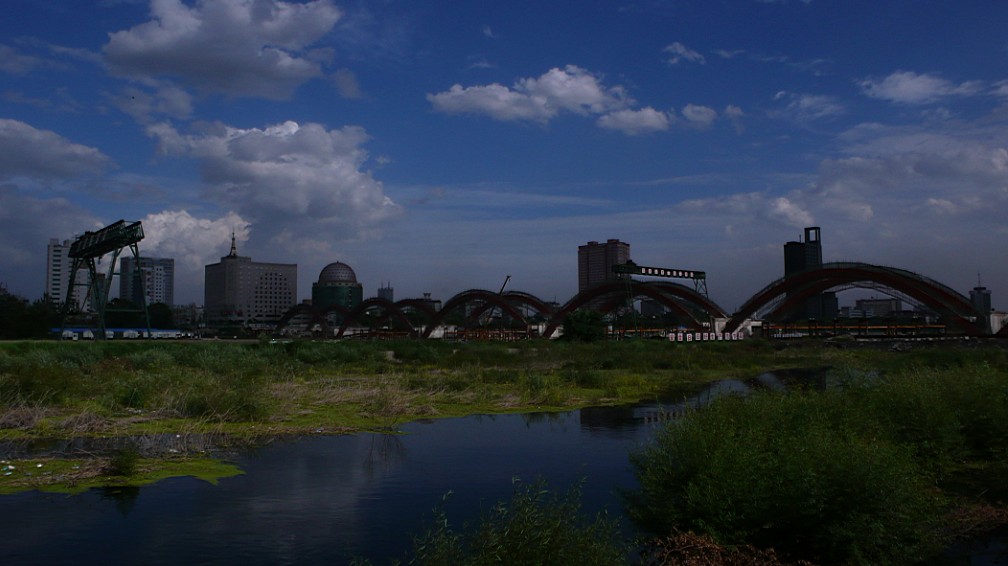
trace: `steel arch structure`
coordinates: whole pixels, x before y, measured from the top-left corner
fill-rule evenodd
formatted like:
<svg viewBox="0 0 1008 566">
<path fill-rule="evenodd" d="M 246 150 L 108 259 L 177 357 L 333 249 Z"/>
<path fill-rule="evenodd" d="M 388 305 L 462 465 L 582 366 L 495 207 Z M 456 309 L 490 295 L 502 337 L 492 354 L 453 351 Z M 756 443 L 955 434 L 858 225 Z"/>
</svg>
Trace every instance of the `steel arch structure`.
<svg viewBox="0 0 1008 566">
<path fill-rule="evenodd" d="M 727 318 L 727 314 L 722 308 L 702 294 L 693 289 L 680 284 L 668 282 L 644 282 L 633 280 L 622 280 L 603 283 L 582 291 L 560 308 L 551 318 L 543 334 L 548 338 L 553 335 L 569 314 L 600 298 L 606 301 L 601 309 L 603 313 L 608 314 L 623 304 L 628 296 L 632 298 L 643 296 L 650 298 L 667 307 L 681 318 L 687 321 L 687 325 L 698 331 L 704 326 L 688 306 L 705 313 L 711 317 Z"/>
<path fill-rule="evenodd" d="M 548 307 L 541 300 L 528 293 L 512 291 L 503 294 L 483 289 L 470 289 L 455 295 L 445 302 L 441 310 L 437 312 L 431 323 L 422 333 L 422 337 L 428 338 L 437 326 L 441 325 L 447 316 L 457 309 L 472 304 L 478 305 L 481 313 L 490 308 L 499 308 L 511 317 L 527 327 L 529 323 L 517 305 L 524 305 L 532 307 L 540 312 Z"/>
<path fill-rule="evenodd" d="M 323 312 L 339 312 L 342 316 L 342 322 L 335 335 L 337 339 L 342 338 L 347 330 L 355 323 L 361 326 L 363 317 L 370 311 L 377 310 L 382 314 L 378 320 L 379 324 L 394 318 L 411 329 L 411 335 L 416 334 L 412 324 L 403 310 L 394 303 L 385 299 L 376 297 L 367 299 L 351 310 L 335 305 L 329 307 Z"/>
<path fill-rule="evenodd" d="M 906 270 L 863 263 L 829 263 L 775 280 L 751 297 L 731 318 L 725 328 L 726 332 L 735 332 L 744 321 L 782 296 L 786 297 L 773 307 L 767 318 L 778 319 L 808 299 L 831 288 L 863 282 L 872 282 L 901 292 L 944 315 L 968 335 L 975 336 L 984 334 L 983 329 L 969 319 L 978 315 L 969 299 L 945 285 L 924 276 Z"/>
<path fill-rule="evenodd" d="M 277 331 L 279 332 L 286 329 L 293 319 L 298 316 L 305 315 L 309 317 L 309 322 L 308 327 L 310 328 L 316 324 L 320 324 L 323 329 L 330 327 L 323 317 L 321 317 L 319 311 L 311 305 L 303 304 L 297 304 L 286 312 L 277 322 Z"/>
</svg>

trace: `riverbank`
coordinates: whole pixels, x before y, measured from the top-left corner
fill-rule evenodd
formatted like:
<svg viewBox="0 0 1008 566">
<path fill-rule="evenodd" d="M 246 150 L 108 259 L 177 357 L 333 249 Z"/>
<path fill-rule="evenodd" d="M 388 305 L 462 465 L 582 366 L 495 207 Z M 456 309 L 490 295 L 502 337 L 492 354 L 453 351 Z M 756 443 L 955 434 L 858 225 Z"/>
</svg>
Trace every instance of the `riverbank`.
<svg viewBox="0 0 1008 566">
<path fill-rule="evenodd" d="M 380 342 L 106 342 L 86 343 L 18 342 L 0 344 L 0 442 L 28 443 L 42 439 L 106 438 L 126 439 L 159 435 L 225 439 L 229 442 L 251 442 L 280 435 L 332 434 L 393 429 L 405 421 L 463 415 L 566 410 L 587 406 L 614 405 L 646 400 L 680 398 L 716 379 L 752 377 L 766 371 L 793 368 L 833 367 L 843 371 L 886 372 L 910 366 L 940 369 L 982 363 L 1008 373 L 1008 355 L 1003 347 L 975 342 L 929 345 L 901 342 L 899 346 L 857 347 L 853 342 L 770 342 L 762 341 L 680 344 L 647 340 L 586 344 L 538 341 L 514 343 Z M 206 445 L 193 450 L 150 450 L 138 454 L 148 468 L 166 470 L 182 466 L 189 457 L 205 457 Z M 30 465 L 56 466 L 56 462 L 11 461 L 15 468 L 9 476 L 0 474 L 0 490 L 31 489 L 46 484 L 35 474 L 29 480 L 22 474 Z M 134 483 L 130 475 L 110 475 L 111 454 L 98 454 L 93 476 L 76 481 Z M 49 474 L 57 485 L 60 475 Z"/>
</svg>

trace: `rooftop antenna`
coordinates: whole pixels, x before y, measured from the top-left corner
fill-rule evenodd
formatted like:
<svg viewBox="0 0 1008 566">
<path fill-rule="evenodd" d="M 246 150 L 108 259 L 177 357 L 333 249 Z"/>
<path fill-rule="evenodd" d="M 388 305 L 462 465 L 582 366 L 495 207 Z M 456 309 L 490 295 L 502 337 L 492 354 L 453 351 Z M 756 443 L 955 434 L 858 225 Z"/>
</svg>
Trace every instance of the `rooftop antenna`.
<svg viewBox="0 0 1008 566">
<path fill-rule="evenodd" d="M 233 229 L 232 233 L 231 244 L 230 252 L 228 257 L 237 257 L 236 246 L 235 233 Z"/>
</svg>

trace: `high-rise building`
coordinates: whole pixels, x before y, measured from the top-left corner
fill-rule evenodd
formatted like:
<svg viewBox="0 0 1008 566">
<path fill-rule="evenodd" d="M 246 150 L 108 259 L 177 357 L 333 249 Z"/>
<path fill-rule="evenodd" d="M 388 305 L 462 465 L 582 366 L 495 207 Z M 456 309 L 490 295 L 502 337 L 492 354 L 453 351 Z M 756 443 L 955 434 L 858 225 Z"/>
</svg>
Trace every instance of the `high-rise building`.
<svg viewBox="0 0 1008 566">
<path fill-rule="evenodd" d="M 67 300 L 67 294 L 70 284 L 70 274 L 72 266 L 72 260 L 68 255 L 72 242 L 68 240 L 61 240 L 54 238 L 49 241 L 47 248 L 47 267 L 45 291 L 46 298 L 54 304 L 61 305 Z M 88 298 L 88 273 L 86 269 L 78 269 L 71 300 L 76 308 L 88 311 L 91 307 Z"/>
<path fill-rule="evenodd" d="M 822 251 L 819 227 L 806 227 L 804 231 L 804 241 L 793 241 L 785 243 L 785 276 L 790 275 L 812 268 L 820 267 L 822 263 Z"/>
<path fill-rule="evenodd" d="M 985 287 L 981 286 L 978 280 L 978 286 L 974 288 L 970 291 L 970 299 L 976 310 L 980 313 L 988 316 L 992 309 L 991 291 Z"/>
<path fill-rule="evenodd" d="M 804 241 L 795 241 L 787 242 L 784 246 L 785 276 L 790 276 L 806 270 L 820 267 L 822 263 L 822 249 L 820 237 L 820 227 L 805 227 L 804 232 Z M 838 303 L 835 292 L 819 293 L 807 299 L 804 306 L 792 316 L 797 320 L 815 319 L 820 320 L 832 320 L 836 315 L 838 308 Z"/>
<path fill-rule="evenodd" d="M 119 274 L 119 297 L 132 302 L 137 305 L 163 303 L 169 307 L 173 306 L 174 280 L 174 258 L 152 258 L 140 256 L 139 261 L 130 256 L 120 257 Z M 140 269 L 136 269 L 138 262 Z"/>
<path fill-rule="evenodd" d="M 392 288 L 390 283 L 383 283 L 383 285 L 378 288 L 377 295 L 378 298 L 387 300 L 394 303 L 394 289 Z"/>
<path fill-rule="evenodd" d="M 592 241 L 578 247 L 578 292 L 582 291 L 600 283 L 620 279 L 612 270 L 613 265 L 623 264 L 630 260 L 630 245 L 615 239 L 608 239 L 606 243 L 602 244 L 596 241 Z"/>
<path fill-rule="evenodd" d="M 247 325 L 260 325 L 267 326 L 276 322 L 292 307 L 297 303 L 297 264 L 287 264 L 253 262 L 250 257 L 241 256 L 237 254 L 234 236 L 232 236 L 231 252 L 217 263 L 205 266 L 205 289 L 204 314 L 206 325 L 212 327 Z"/>
</svg>

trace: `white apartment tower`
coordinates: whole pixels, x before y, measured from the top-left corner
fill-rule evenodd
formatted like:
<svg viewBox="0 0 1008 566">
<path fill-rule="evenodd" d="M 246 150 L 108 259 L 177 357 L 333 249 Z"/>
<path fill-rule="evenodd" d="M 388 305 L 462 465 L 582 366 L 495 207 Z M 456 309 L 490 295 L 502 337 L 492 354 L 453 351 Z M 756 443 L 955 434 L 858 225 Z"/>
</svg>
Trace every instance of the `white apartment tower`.
<svg viewBox="0 0 1008 566">
<path fill-rule="evenodd" d="M 67 298 L 67 293 L 70 283 L 70 274 L 72 266 L 72 259 L 68 257 L 72 241 L 53 238 L 49 242 L 47 249 L 47 265 L 45 293 L 49 301 L 61 306 Z M 75 285 L 71 299 L 77 308 L 84 309 L 89 305 L 87 294 L 89 281 L 87 269 L 78 269 L 75 281 Z"/>
<path fill-rule="evenodd" d="M 174 278 L 174 258 L 161 258 L 139 257 L 140 271 L 136 270 L 137 260 L 130 256 L 120 257 L 119 274 L 120 298 L 132 301 L 136 305 L 141 305 L 141 298 L 148 305 L 159 303 L 163 303 L 169 307 L 173 306 Z"/>
</svg>

